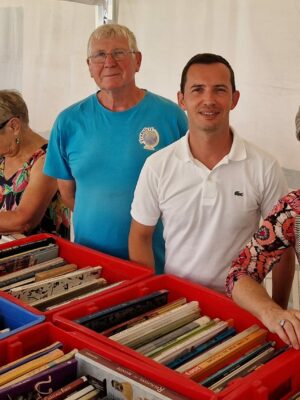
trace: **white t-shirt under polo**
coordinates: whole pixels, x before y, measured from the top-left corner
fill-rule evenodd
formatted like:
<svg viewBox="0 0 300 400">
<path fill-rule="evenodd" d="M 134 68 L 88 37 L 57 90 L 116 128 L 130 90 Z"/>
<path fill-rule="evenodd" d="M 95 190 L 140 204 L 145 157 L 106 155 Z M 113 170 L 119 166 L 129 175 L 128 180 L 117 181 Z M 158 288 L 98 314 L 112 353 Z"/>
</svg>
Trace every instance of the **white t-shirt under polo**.
<svg viewBox="0 0 300 400">
<path fill-rule="evenodd" d="M 275 159 L 252 144 L 243 140 L 235 134 L 230 152 L 211 170 L 192 157 L 189 147 L 187 134 L 186 136 L 149 157 L 146 161 L 140 175 L 131 209 L 131 215 L 139 223 L 149 226 L 154 226 L 161 215 L 164 227 L 164 236 L 166 243 L 166 257 L 165 272 L 183 277 L 224 293 L 224 284 L 228 269 L 232 261 L 257 229 L 261 217 L 266 216 L 273 206 L 288 190 L 281 168 Z"/>
</svg>

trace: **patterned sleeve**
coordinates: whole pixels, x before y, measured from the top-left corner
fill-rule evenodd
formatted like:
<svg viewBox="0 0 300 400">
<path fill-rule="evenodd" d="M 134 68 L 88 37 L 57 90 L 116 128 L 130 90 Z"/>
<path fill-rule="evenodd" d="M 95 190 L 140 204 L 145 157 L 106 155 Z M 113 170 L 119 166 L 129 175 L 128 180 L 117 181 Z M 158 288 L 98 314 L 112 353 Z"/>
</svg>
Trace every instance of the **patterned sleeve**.
<svg viewBox="0 0 300 400">
<path fill-rule="evenodd" d="M 230 298 L 233 289 L 234 283 L 243 276 L 248 276 L 261 283 L 265 277 L 272 269 L 275 264 L 279 261 L 281 256 L 285 249 L 295 244 L 295 235 L 294 230 L 295 218 L 295 214 L 289 200 L 292 194 L 290 194 L 281 199 L 275 206 L 271 212 L 264 221 L 251 240 L 233 262 L 230 268 L 226 281 L 226 293 Z"/>
</svg>

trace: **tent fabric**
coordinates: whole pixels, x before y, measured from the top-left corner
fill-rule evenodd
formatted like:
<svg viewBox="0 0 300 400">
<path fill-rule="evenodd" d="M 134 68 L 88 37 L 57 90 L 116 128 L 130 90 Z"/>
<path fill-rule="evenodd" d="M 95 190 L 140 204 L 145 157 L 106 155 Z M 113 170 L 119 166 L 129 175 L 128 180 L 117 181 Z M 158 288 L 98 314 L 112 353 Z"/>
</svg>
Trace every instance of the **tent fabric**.
<svg viewBox="0 0 300 400">
<path fill-rule="evenodd" d="M 295 0 L 198 0 L 123 0 L 113 2 L 117 9 L 117 21 L 133 29 L 143 56 L 142 69 L 136 76 L 139 86 L 152 90 L 175 101 L 182 69 L 189 58 L 200 52 L 215 52 L 227 58 L 235 70 L 237 86 L 241 93 L 240 103 L 232 113 L 232 124 L 241 135 L 275 155 L 287 171 L 300 171 L 299 150 L 295 138 L 295 116 L 300 104 L 300 33 L 299 28 L 300 2 Z M 88 3 L 103 5 L 103 1 L 78 0 L 74 1 L 54 0 L 0 0 L 0 88 L 15 88 L 21 91 L 29 107 L 32 127 L 46 136 L 58 112 L 70 104 L 86 96 L 97 88 L 89 75 L 86 64 L 86 44 L 89 36 L 96 24 L 97 7 Z"/>
</svg>

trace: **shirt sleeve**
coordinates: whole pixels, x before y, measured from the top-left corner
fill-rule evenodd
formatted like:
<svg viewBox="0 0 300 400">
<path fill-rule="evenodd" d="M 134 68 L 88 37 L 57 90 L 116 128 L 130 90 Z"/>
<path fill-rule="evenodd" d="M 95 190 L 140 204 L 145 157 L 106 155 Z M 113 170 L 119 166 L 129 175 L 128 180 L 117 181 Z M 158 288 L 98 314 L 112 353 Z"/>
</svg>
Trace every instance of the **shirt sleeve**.
<svg viewBox="0 0 300 400">
<path fill-rule="evenodd" d="M 265 276 L 270 272 L 275 264 L 279 261 L 281 256 L 285 249 L 295 244 L 295 239 L 294 228 L 295 218 L 287 201 L 288 195 L 278 202 L 249 242 L 239 255 L 238 258 L 233 261 L 228 274 L 225 285 L 227 295 L 231 297 L 234 284 L 239 279 L 244 276 L 249 276 L 256 281 L 260 283 L 264 280 Z"/>
<path fill-rule="evenodd" d="M 262 218 L 266 218 L 266 217 L 270 212 L 273 208 L 276 203 L 284 196 L 288 193 L 288 187 L 287 182 L 282 169 L 278 162 L 274 159 L 266 173 L 264 181 L 264 186 L 262 189 L 263 195 L 261 205 L 261 212 Z"/>
<path fill-rule="evenodd" d="M 158 184 L 159 181 L 157 173 L 155 172 L 150 163 L 151 156 L 146 161 L 141 171 L 136 188 L 134 194 L 134 198 L 131 207 L 131 214 L 132 218 L 141 224 L 148 226 L 155 226 L 160 218 L 161 212 L 159 207 Z"/>
<path fill-rule="evenodd" d="M 47 151 L 45 163 L 43 172 L 47 175 L 55 178 L 69 180 L 73 180 L 73 178 L 66 153 L 66 144 L 63 140 L 63 131 L 60 125 L 59 116 L 52 129 L 48 146 Z"/>
</svg>

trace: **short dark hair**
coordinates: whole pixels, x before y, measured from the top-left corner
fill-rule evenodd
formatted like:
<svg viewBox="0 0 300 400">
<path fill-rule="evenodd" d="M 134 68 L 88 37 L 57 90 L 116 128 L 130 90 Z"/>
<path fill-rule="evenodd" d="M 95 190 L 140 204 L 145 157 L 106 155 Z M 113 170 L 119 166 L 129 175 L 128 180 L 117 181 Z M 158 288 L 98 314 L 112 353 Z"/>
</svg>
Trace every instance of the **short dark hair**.
<svg viewBox="0 0 300 400">
<path fill-rule="evenodd" d="M 230 79 L 232 87 L 233 92 L 235 92 L 236 91 L 234 71 L 228 61 L 224 58 L 222 56 L 210 53 L 200 53 L 202 54 L 197 54 L 190 59 L 185 66 L 182 72 L 180 85 L 180 89 L 183 94 L 187 78 L 187 74 L 190 67 L 195 64 L 212 64 L 219 63 L 223 64 L 229 69 L 230 75 Z"/>
</svg>

